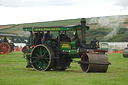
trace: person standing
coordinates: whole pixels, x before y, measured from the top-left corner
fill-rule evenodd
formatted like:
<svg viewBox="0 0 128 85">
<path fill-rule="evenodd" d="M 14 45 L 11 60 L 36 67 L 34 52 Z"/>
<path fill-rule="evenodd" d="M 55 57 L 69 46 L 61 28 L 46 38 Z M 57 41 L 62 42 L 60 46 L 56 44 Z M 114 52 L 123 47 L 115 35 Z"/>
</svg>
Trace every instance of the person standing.
<svg viewBox="0 0 128 85">
<path fill-rule="evenodd" d="M 42 35 L 40 32 L 36 32 L 38 33 L 35 33 L 35 45 L 42 44 L 43 33 Z"/>
<path fill-rule="evenodd" d="M 8 44 L 8 41 L 6 37 L 4 37 L 3 42 L 7 42 Z"/>
</svg>

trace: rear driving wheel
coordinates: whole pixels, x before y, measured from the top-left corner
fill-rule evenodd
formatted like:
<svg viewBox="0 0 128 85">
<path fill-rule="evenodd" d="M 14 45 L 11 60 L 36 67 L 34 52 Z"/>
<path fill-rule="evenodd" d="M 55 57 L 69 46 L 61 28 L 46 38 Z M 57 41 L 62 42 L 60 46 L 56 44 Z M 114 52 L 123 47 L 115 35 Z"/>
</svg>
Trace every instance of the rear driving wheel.
<svg viewBox="0 0 128 85">
<path fill-rule="evenodd" d="M 4 42 L 0 44 L 0 54 L 8 54 L 9 53 L 11 49 L 9 44 L 5 42 Z"/>
<path fill-rule="evenodd" d="M 52 48 L 47 45 L 36 45 L 38 46 L 34 47 L 31 53 L 31 61 L 32 65 L 36 70 L 43 71 L 49 70 L 53 67 L 54 63 L 54 53 L 52 49 Z"/>
</svg>

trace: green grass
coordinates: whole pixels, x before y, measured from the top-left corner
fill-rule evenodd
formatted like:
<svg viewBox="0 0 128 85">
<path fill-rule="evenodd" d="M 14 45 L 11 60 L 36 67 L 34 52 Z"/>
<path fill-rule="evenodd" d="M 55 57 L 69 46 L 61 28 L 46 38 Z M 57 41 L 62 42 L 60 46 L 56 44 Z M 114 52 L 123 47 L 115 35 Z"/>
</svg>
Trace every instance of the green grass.
<svg viewBox="0 0 128 85">
<path fill-rule="evenodd" d="M 23 57 L 21 52 L 14 52 L 6 55 L 0 55 L 0 85 L 127 85 L 128 83 L 128 58 L 124 58 L 123 59 L 122 54 L 108 54 L 109 61 L 110 61 L 112 65 L 110 65 L 108 70 L 107 73 L 84 73 L 82 72 L 80 67 L 79 64 L 75 63 L 72 63 L 70 68 L 65 71 L 46 71 L 44 72 L 40 71 L 36 71 L 33 69 L 29 69 L 25 68 L 26 64 L 26 60 Z"/>
</svg>

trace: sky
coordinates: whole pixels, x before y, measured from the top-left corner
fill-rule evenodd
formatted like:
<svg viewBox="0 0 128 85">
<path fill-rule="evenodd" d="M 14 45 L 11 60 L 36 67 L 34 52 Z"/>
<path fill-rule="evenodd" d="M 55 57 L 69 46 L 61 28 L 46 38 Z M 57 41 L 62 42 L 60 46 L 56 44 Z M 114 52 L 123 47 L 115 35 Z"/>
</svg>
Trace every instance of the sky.
<svg viewBox="0 0 128 85">
<path fill-rule="evenodd" d="M 80 18 L 100 17 L 105 16 L 122 15 L 128 15 L 128 0 L 0 0 L 0 25 L 17 24 L 29 23 L 36 22 L 52 21 L 57 20 L 73 19 Z"/>
</svg>

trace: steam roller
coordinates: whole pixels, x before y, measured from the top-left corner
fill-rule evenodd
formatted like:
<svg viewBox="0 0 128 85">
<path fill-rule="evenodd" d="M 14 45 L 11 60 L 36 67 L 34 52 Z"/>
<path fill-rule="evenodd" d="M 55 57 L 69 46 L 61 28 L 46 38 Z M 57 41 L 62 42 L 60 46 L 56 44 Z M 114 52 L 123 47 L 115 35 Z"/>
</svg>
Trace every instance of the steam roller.
<svg viewBox="0 0 128 85">
<path fill-rule="evenodd" d="M 80 22 L 82 23 L 79 25 L 58 26 L 48 27 L 24 27 L 23 30 L 25 31 L 29 31 L 31 35 L 30 34 L 29 40 L 30 44 L 29 42 L 22 50 L 27 61 L 27 68 L 34 68 L 35 70 L 42 71 L 56 70 L 63 71 L 70 67 L 71 62 L 76 60 L 75 59 L 75 58 L 79 58 L 80 61 L 77 61 L 78 64 L 80 64 L 80 66 L 83 72 L 107 72 L 108 66 L 110 64 L 108 61 L 107 52 L 108 51 L 99 49 L 99 42 L 95 37 L 88 45 L 86 42 L 86 31 L 89 30 L 89 26 L 86 26 L 86 21 L 83 17 Z M 57 36 L 58 37 L 45 39 L 42 43 L 43 44 L 38 44 L 38 45 L 33 43 L 34 39 L 34 37 L 33 33 L 37 33 L 42 32 L 44 33 L 48 31 L 52 32 L 54 33 L 52 34 Z M 70 36 L 73 35 L 73 37 Z"/>
</svg>

